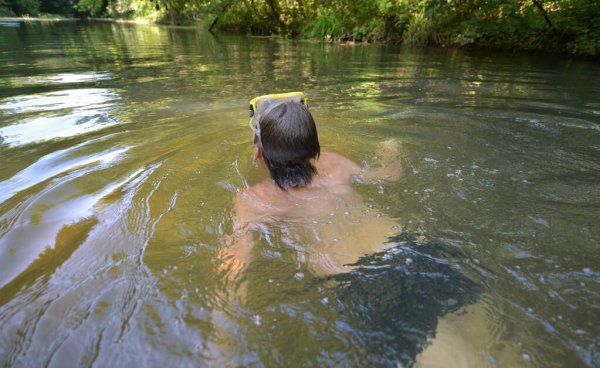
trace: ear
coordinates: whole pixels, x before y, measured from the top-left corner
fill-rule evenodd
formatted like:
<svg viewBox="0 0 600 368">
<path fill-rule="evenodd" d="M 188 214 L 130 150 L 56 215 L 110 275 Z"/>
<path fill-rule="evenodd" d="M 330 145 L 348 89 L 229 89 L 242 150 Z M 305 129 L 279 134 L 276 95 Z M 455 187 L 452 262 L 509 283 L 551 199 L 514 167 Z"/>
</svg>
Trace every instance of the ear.
<svg viewBox="0 0 600 368">
<path fill-rule="evenodd" d="M 262 158 L 262 151 L 259 147 L 255 146 L 254 145 L 253 160 L 256 161 Z"/>
</svg>

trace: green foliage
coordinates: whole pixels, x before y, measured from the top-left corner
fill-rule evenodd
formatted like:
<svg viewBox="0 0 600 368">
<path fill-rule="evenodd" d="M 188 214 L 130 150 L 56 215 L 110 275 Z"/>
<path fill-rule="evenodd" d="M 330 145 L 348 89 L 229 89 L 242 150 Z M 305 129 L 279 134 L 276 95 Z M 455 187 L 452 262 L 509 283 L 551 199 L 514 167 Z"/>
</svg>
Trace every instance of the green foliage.
<svg viewBox="0 0 600 368">
<path fill-rule="evenodd" d="M 6 17 L 9 16 L 14 16 L 14 14 L 5 0 L 0 0 L 0 16 Z"/>
<path fill-rule="evenodd" d="M 403 35 L 403 39 L 406 43 L 414 45 L 428 45 L 430 41 L 433 31 L 433 25 L 431 19 L 427 17 L 424 13 L 416 13 L 409 20 L 407 25 L 406 30 Z"/>
<path fill-rule="evenodd" d="M 591 55 L 600 55 L 600 2 L 596 1 L 580 0 L 562 0 L 555 2 L 558 9 L 553 15 L 554 23 L 558 31 L 561 35 L 561 41 L 564 42 L 567 49 L 577 53 Z"/>
<path fill-rule="evenodd" d="M 104 15 L 106 10 L 106 2 L 99 0 L 79 0 L 74 8 L 77 12 L 91 16 L 96 17 Z"/>
<path fill-rule="evenodd" d="M 41 0 L 40 5 L 40 11 L 44 13 L 58 14 L 67 15 L 72 15 L 73 11 L 73 7 L 70 0 Z"/>
<path fill-rule="evenodd" d="M 354 27 L 351 32 L 356 41 L 369 41 L 369 42 L 381 40 L 384 38 L 384 30 L 385 26 L 383 21 L 378 18 L 374 18 L 361 25 Z"/>
<path fill-rule="evenodd" d="M 600 55 L 600 1 L 588 0 L 302 0 L 75 0 L 74 10 L 87 16 L 121 18 L 142 18 L 170 24 L 195 24 L 201 21 L 208 26 L 260 35 L 276 34 L 335 40 L 401 42 L 414 45 L 437 45 L 463 47 L 487 47 L 505 49 L 548 50 L 595 56 Z M 71 14 L 71 0 L 0 0 L 0 14 L 36 15 L 40 12 Z"/>
<path fill-rule="evenodd" d="M 39 4 L 38 0 L 7 0 L 6 4 L 7 4 L 10 9 L 15 15 L 20 16 L 37 16 L 39 13 Z"/>
<path fill-rule="evenodd" d="M 331 10 L 326 10 L 315 18 L 309 21 L 303 29 L 302 31 L 302 35 L 309 38 L 320 38 L 331 37 L 336 36 L 341 34 L 343 30 L 342 22 L 338 18 Z"/>
</svg>

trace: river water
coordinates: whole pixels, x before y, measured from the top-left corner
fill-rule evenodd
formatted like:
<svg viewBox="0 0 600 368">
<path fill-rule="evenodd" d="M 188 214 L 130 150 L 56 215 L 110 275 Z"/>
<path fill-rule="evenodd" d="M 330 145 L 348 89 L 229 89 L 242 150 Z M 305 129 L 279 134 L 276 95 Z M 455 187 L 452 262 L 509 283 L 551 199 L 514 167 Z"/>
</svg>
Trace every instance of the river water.
<svg viewBox="0 0 600 368">
<path fill-rule="evenodd" d="M 1 366 L 390 366 L 557 367 L 600 366 L 600 81 L 600 65 L 562 56 L 332 44 L 211 34 L 198 30 L 111 23 L 29 22 L 0 21 L 0 360 Z M 404 167 L 403 177 L 390 185 L 364 184 L 355 186 L 366 207 L 396 224 L 384 251 L 363 255 L 348 272 L 324 275 L 313 272 L 304 254 L 310 246 L 293 241 L 286 226 L 270 223 L 253 230 L 252 261 L 234 282 L 226 274 L 222 252 L 232 231 L 233 203 L 237 190 L 267 178 L 265 168 L 252 162 L 252 133 L 248 127 L 247 100 L 260 94 L 304 90 L 319 130 L 322 151 L 335 151 L 366 167 L 376 164 L 379 143 L 393 139 L 402 147 L 396 158 Z"/>
</svg>

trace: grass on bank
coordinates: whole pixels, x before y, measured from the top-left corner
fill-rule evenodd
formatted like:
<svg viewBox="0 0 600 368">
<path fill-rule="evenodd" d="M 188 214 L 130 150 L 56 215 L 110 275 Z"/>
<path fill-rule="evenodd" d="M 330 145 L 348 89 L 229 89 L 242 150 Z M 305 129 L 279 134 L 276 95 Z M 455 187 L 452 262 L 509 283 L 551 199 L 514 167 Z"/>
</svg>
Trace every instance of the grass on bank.
<svg viewBox="0 0 600 368">
<path fill-rule="evenodd" d="M 480 47 L 510 50 L 540 50 L 600 57 L 600 1 L 582 0 L 331 0 L 324 2 L 317 0 L 67 0 L 0 0 L 0 16 L 11 16 L 61 14 L 66 17 L 101 18 L 119 19 L 136 22 L 194 26 L 203 23 L 214 30 L 219 29 L 255 35 L 281 35 L 296 38 L 317 39 L 338 42 L 381 42 L 425 46 Z"/>
</svg>

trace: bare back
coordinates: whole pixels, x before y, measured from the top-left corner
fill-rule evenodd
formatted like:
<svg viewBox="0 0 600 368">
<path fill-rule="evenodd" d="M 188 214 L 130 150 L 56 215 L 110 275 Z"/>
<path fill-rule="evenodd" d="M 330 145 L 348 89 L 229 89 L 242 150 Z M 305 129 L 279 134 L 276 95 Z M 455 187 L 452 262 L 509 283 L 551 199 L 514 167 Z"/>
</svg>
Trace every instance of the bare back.
<svg viewBox="0 0 600 368">
<path fill-rule="evenodd" d="M 347 265 L 356 262 L 361 256 L 384 249 L 384 244 L 397 228 L 394 221 L 388 217 L 384 216 L 371 206 L 367 206 L 352 186 L 360 177 L 362 170 L 357 164 L 345 157 L 335 153 L 324 153 L 314 163 L 317 172 L 308 186 L 286 190 L 280 189 L 270 178 L 238 192 L 235 201 L 235 212 L 234 229 L 246 239 L 231 247 L 228 253 L 244 259 L 237 259 L 244 263 L 249 262 L 251 237 L 247 236 L 256 226 L 269 223 L 284 226 L 302 240 L 302 247 L 314 272 L 323 275 L 348 271 Z"/>
<path fill-rule="evenodd" d="M 267 179 L 257 184 L 239 191 L 235 200 L 236 226 L 251 223 L 264 221 L 265 217 L 293 218 L 312 217 L 317 216 L 322 212 L 327 212 L 338 198 L 350 195 L 354 193 L 352 186 L 354 179 L 360 171 L 360 167 L 350 160 L 336 153 L 326 152 L 314 164 L 317 172 L 308 186 L 286 190 L 280 189 L 271 179 Z"/>
</svg>

